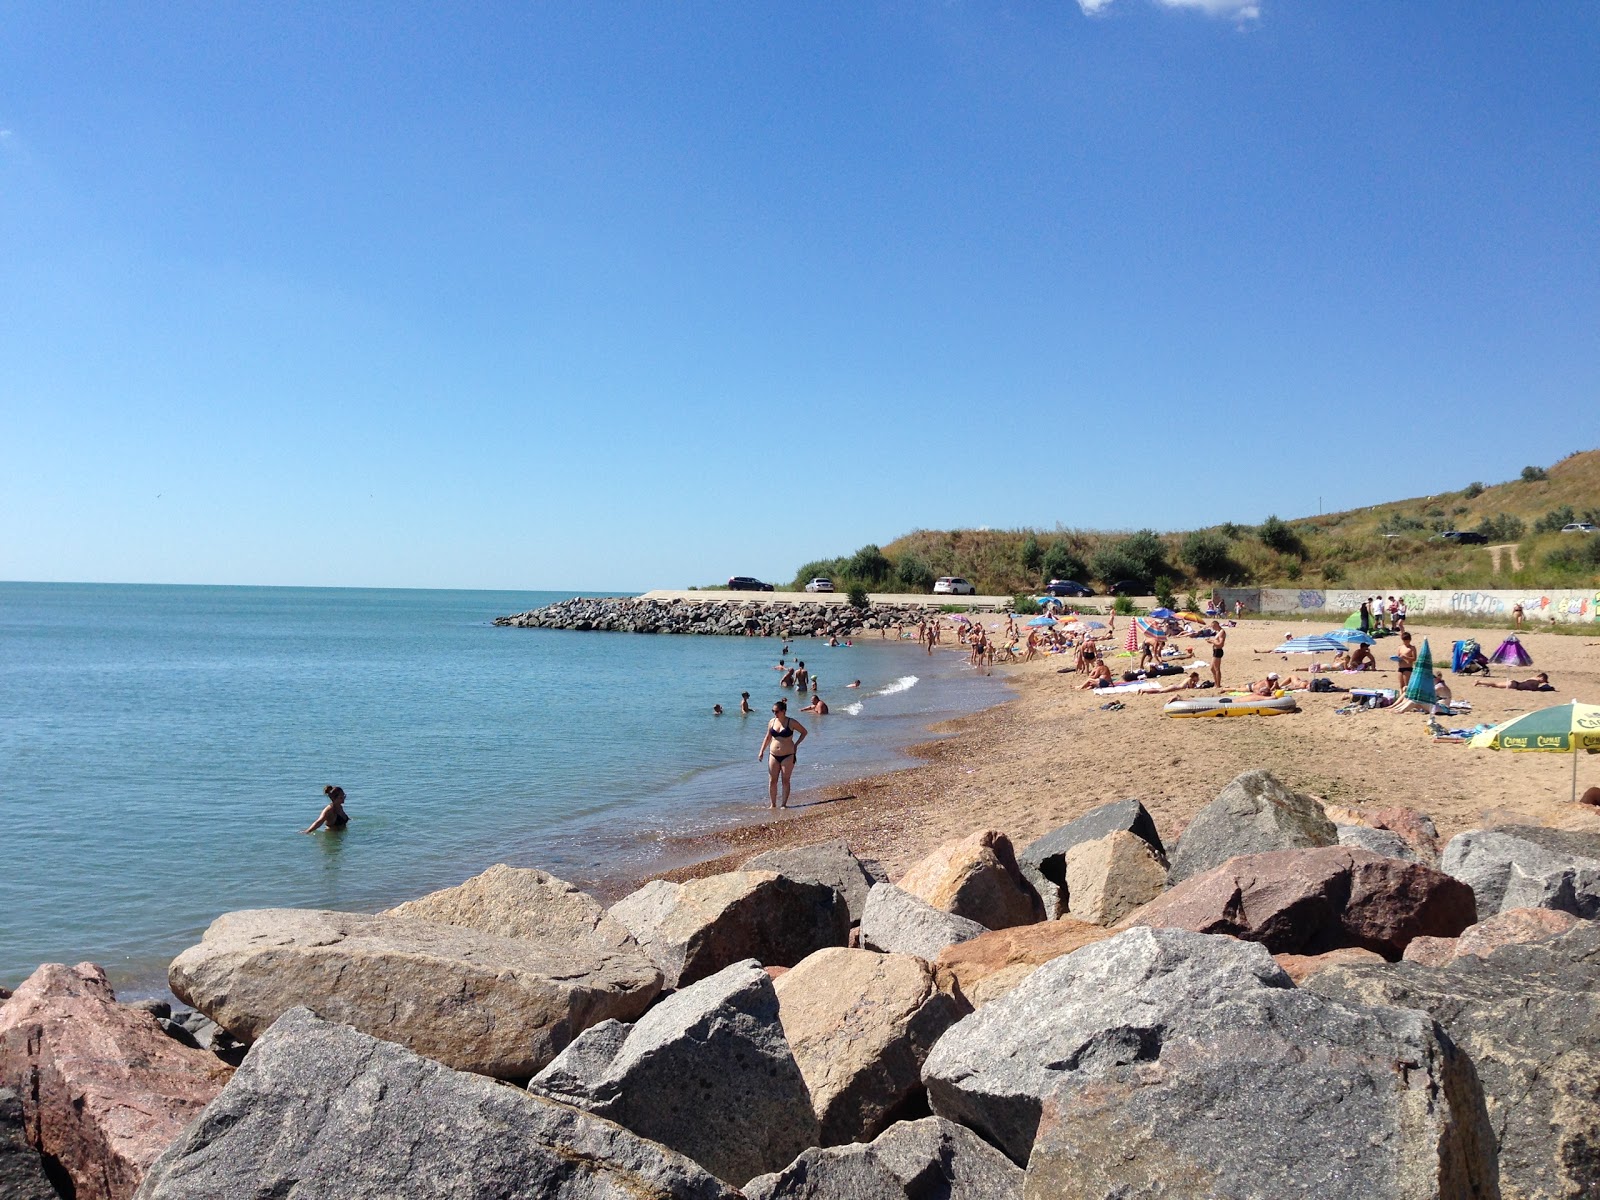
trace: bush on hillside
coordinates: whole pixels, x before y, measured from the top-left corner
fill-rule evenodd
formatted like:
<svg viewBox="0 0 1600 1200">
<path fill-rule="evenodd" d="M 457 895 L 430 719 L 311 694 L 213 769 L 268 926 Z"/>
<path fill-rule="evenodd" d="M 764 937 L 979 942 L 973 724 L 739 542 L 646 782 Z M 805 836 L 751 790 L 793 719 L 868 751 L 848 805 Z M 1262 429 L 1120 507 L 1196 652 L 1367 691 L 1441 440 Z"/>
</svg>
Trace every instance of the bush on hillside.
<svg viewBox="0 0 1600 1200">
<path fill-rule="evenodd" d="M 1090 565 L 1095 576 L 1109 584 L 1128 578 L 1147 583 L 1168 572 L 1164 545 L 1153 531 L 1141 530 L 1127 537 L 1106 545 L 1094 554 Z"/>
<path fill-rule="evenodd" d="M 1600 536 L 1590 536 L 1582 539 L 1580 544 L 1560 546 L 1549 554 L 1545 560 L 1548 567 L 1564 573 L 1592 572 L 1600 569 Z"/>
<path fill-rule="evenodd" d="M 807 582 L 816 577 L 826 577 L 832 579 L 837 585 L 846 573 L 846 559 L 830 559 L 828 560 L 816 560 L 806 563 L 800 568 L 795 577 L 792 590 L 801 590 Z"/>
<path fill-rule="evenodd" d="M 1042 555 L 1038 569 L 1040 578 L 1044 581 L 1052 579 L 1066 579 L 1081 582 L 1089 575 L 1088 568 L 1082 559 L 1077 555 L 1062 540 L 1055 540 Z"/>
<path fill-rule="evenodd" d="M 1492 541 L 1507 542 L 1517 541 L 1525 534 L 1526 526 L 1523 520 L 1511 514 L 1502 513 L 1487 517 L 1479 522 L 1476 531 L 1487 537 Z"/>
<path fill-rule="evenodd" d="M 1520 477 L 1523 482 L 1530 482 L 1548 480 L 1548 473 L 1545 468 L 1534 466 L 1524 466 Z"/>
<path fill-rule="evenodd" d="M 845 572 L 849 577 L 875 584 L 881 583 L 887 580 L 895 566 L 876 544 L 869 544 L 859 549 L 849 560 Z"/>
<path fill-rule="evenodd" d="M 1485 489 L 1485 485 L 1482 482 L 1474 481 L 1463 492 L 1464 498 L 1469 499 L 1473 499 L 1482 494 Z"/>
<path fill-rule="evenodd" d="M 1133 615 L 1136 610 L 1132 598 L 1125 595 L 1119 595 L 1114 598 L 1112 608 L 1113 612 L 1120 615 Z"/>
<path fill-rule="evenodd" d="M 1324 582 L 1330 584 L 1338 584 L 1344 577 L 1344 571 L 1342 565 L 1336 561 L 1329 561 L 1322 565 L 1321 572 Z"/>
<path fill-rule="evenodd" d="M 1173 591 L 1174 585 L 1173 580 L 1166 576 L 1160 576 L 1154 582 L 1154 592 L 1158 606 L 1175 610 L 1178 606 L 1176 597 Z"/>
<path fill-rule="evenodd" d="M 1533 528 L 1534 533 L 1546 533 L 1559 532 L 1565 525 L 1578 520 L 1572 505 L 1564 505 L 1556 509 L 1550 511 L 1535 521 Z"/>
<path fill-rule="evenodd" d="M 1040 573 L 1044 556 L 1042 548 L 1036 536 L 1031 533 L 1026 536 L 1022 545 L 1020 555 L 1022 568 L 1028 575 L 1036 575 Z"/>
<path fill-rule="evenodd" d="M 1305 548 L 1299 533 L 1290 525 L 1271 514 L 1257 530 L 1257 535 L 1263 544 L 1276 551 L 1301 557 L 1305 556 Z"/>
<path fill-rule="evenodd" d="M 901 556 L 895 567 L 895 579 L 903 592 L 917 593 L 930 591 L 937 575 L 932 567 L 925 559 L 913 552 L 909 552 Z"/>
<path fill-rule="evenodd" d="M 1231 543 L 1221 532 L 1199 531 L 1187 535 L 1180 544 L 1179 559 L 1199 577 L 1208 580 L 1230 580 L 1238 574 L 1238 566 L 1231 556 Z"/>
</svg>

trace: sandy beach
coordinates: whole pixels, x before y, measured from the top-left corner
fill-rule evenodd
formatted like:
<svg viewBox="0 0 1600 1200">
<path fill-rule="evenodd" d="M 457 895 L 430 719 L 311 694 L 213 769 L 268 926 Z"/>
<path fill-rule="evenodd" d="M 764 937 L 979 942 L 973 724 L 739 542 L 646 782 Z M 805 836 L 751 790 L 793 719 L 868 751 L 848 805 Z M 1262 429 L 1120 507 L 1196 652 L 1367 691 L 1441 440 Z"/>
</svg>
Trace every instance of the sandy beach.
<svg viewBox="0 0 1600 1200">
<path fill-rule="evenodd" d="M 664 873 L 675 880 L 731 869 L 760 850 L 844 837 L 859 854 L 877 858 L 896 876 L 939 842 L 981 828 L 999 829 L 1019 845 L 1098 805 L 1133 796 L 1143 801 L 1169 840 L 1236 774 L 1259 766 L 1332 805 L 1348 807 L 1410 805 L 1432 815 L 1443 838 L 1476 826 L 1517 821 L 1600 831 L 1600 811 L 1569 804 L 1573 762 L 1568 755 L 1487 752 L 1430 740 L 1427 715 L 1381 710 L 1339 714 L 1351 701 L 1342 693 L 1297 693 L 1301 712 L 1273 717 L 1177 720 L 1162 715 L 1163 696 L 1128 696 L 1121 710 L 1103 711 L 1104 698 L 1079 690 L 1069 657 L 1052 656 L 1030 663 L 993 668 L 1016 688 L 1015 699 L 932 731 L 946 736 L 911 749 L 920 765 L 795 797 L 798 805 L 781 817 L 671 844 L 669 857 L 694 864 Z M 1472 702 L 1472 714 L 1442 720 L 1451 729 L 1496 722 L 1549 704 L 1600 699 L 1600 634 L 1521 633 L 1535 666 L 1523 670 L 1494 666 L 1491 679 L 1524 678 L 1546 670 L 1557 690 L 1548 694 L 1473 687 L 1474 676 L 1451 676 L 1448 666 L 1451 641 L 1474 635 L 1490 654 L 1507 631 L 1411 624 L 1418 646 L 1425 636 L 1457 698 Z M 1303 622 L 1246 620 L 1230 631 L 1223 684 L 1230 689 L 1274 671 L 1306 675 L 1311 658 L 1270 654 L 1285 638 L 1321 630 Z M 1376 646 L 1382 672 L 1331 676 L 1339 687 L 1394 687 L 1397 639 L 1385 638 Z M 1579 789 L 1600 783 L 1600 757 L 1579 756 Z M 598 890 L 617 895 L 634 881 L 608 879 Z M 1126 669 L 1127 660 L 1111 660 L 1112 670 Z M 1192 642 L 1208 665 L 1205 645 Z"/>
</svg>

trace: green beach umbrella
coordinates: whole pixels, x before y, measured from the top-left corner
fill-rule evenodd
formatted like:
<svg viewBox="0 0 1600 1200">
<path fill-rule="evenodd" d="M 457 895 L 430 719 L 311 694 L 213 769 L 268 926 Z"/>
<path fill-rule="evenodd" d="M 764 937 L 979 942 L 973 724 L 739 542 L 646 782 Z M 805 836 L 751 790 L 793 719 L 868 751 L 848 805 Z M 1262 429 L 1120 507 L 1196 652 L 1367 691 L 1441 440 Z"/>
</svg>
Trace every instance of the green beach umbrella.
<svg viewBox="0 0 1600 1200">
<path fill-rule="evenodd" d="M 1573 774 L 1572 797 L 1576 801 L 1577 752 L 1600 753 L 1600 705 L 1583 704 L 1575 700 L 1567 704 L 1550 707 L 1516 717 L 1476 734 L 1468 744 L 1474 748 L 1526 752 L 1567 753 L 1573 755 Z"/>
<path fill-rule="evenodd" d="M 1405 692 L 1405 698 L 1418 703 L 1436 705 L 1438 699 L 1435 686 L 1433 665 L 1429 643 L 1425 637 Z"/>
<path fill-rule="evenodd" d="M 1359 630 L 1361 626 L 1359 610 L 1350 614 L 1344 623 L 1344 628 Z"/>
</svg>

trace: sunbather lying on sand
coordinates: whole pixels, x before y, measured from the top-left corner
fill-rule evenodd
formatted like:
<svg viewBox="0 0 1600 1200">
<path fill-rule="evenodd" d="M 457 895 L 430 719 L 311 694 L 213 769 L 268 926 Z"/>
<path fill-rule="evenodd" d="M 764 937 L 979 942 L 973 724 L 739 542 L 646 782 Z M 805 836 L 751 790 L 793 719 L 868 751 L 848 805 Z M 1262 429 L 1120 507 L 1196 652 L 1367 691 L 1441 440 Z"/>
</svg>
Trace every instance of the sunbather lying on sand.
<svg viewBox="0 0 1600 1200">
<path fill-rule="evenodd" d="M 1302 690 L 1310 687 L 1309 681 L 1292 676 L 1281 677 L 1275 672 L 1270 672 L 1264 679 L 1251 684 L 1247 690 L 1251 694 L 1262 696 L 1272 696 L 1276 691 Z"/>
<path fill-rule="evenodd" d="M 1536 678 L 1524 680 L 1474 680 L 1474 686 L 1496 688 L 1508 690 L 1539 691 L 1555 691 L 1554 687 L 1550 684 L 1546 673 L 1540 672 Z"/>
<path fill-rule="evenodd" d="M 1170 693 L 1197 689 L 1199 685 L 1199 670 L 1191 670 L 1182 682 L 1177 683 L 1159 688 L 1149 694 L 1157 694 Z"/>
</svg>

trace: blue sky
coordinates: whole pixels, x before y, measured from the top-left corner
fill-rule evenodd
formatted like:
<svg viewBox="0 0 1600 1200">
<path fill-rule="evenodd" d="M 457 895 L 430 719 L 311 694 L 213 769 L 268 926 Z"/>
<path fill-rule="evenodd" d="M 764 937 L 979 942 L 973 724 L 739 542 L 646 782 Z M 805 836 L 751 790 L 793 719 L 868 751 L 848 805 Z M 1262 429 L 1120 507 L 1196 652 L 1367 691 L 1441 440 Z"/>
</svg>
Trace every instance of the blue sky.
<svg viewBox="0 0 1600 1200">
<path fill-rule="evenodd" d="M 1063 0 L 1040 4 L 0 5 L 0 579 L 619 589 L 707 582 L 738 572 L 785 578 L 802 562 L 926 526 L 1171 527 L 1296 515 L 1496 480 L 1599 443 L 1600 339 L 1600 8 L 1586 4 Z"/>
</svg>

